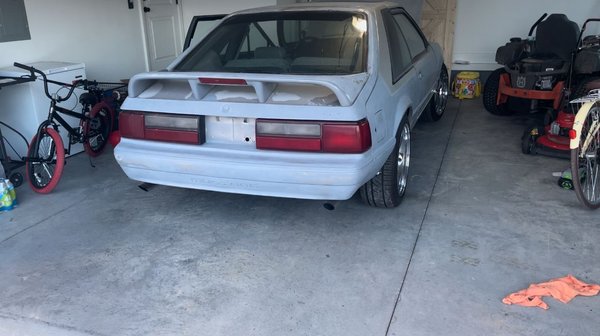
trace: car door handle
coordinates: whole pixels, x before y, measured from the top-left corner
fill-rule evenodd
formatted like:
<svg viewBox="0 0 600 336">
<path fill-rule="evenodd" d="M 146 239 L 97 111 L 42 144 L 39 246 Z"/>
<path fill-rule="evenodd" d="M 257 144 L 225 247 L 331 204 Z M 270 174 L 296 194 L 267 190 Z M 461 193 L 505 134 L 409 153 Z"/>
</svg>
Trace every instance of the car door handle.
<svg viewBox="0 0 600 336">
<path fill-rule="evenodd" d="M 423 78 L 423 76 L 421 72 L 418 73 L 418 78 L 421 79 Z"/>
<path fill-rule="evenodd" d="M 146 14 L 147 13 L 151 11 L 152 10 L 148 7 L 144 7 L 143 10 Z"/>
</svg>

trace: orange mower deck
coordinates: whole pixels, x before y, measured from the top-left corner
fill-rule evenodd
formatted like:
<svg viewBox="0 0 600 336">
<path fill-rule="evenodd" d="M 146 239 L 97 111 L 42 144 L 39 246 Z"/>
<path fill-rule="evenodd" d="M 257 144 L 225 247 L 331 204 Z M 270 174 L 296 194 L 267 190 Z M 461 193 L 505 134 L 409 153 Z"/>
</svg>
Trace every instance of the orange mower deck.
<svg viewBox="0 0 600 336">
<path fill-rule="evenodd" d="M 527 99 L 538 100 L 552 100 L 554 109 L 558 110 L 561 103 L 562 93 L 565 86 L 564 81 L 560 81 L 555 85 L 554 90 L 548 91 L 521 89 L 511 87 L 509 74 L 500 74 L 499 89 L 498 87 L 497 105 L 506 103 L 509 96 Z"/>
</svg>

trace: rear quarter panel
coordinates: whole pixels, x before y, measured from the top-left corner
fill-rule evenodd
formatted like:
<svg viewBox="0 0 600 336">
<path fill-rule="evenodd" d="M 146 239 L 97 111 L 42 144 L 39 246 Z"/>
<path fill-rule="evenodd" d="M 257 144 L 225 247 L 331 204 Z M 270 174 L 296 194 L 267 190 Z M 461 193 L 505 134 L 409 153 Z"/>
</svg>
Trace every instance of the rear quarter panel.
<svg viewBox="0 0 600 336">
<path fill-rule="evenodd" d="M 402 77 L 395 83 L 393 83 L 390 53 L 386 32 L 382 16 L 379 11 L 376 15 L 376 22 L 374 44 L 377 51 L 373 56 L 375 61 L 375 67 L 374 71 L 377 75 L 377 80 L 369 98 L 366 107 L 367 111 L 374 111 L 381 116 L 380 118 L 384 120 L 381 126 L 385 128 L 385 136 L 378 139 L 374 139 L 374 142 L 383 142 L 383 146 L 389 149 L 388 154 L 392 149 L 395 142 L 395 136 L 401 122 L 406 115 L 417 108 L 419 102 L 415 102 L 412 97 L 416 96 L 416 87 L 414 81 L 416 77 L 416 70 L 412 67 L 406 71 Z"/>
<path fill-rule="evenodd" d="M 443 63 L 441 47 L 436 43 L 430 43 L 425 53 L 420 57 L 421 65 L 417 70 L 413 64 L 396 83 L 393 82 L 391 66 L 390 52 L 385 28 L 382 15 L 378 12 L 374 21 L 375 25 L 372 29 L 374 33 L 372 46 L 377 52 L 370 55 L 374 61 L 373 73 L 377 74 L 375 83 L 366 103 L 366 111 L 370 114 L 375 113 L 371 118 L 374 147 L 379 149 L 378 159 L 382 165 L 393 149 L 396 141 L 395 137 L 400 124 L 405 117 L 409 120 L 411 127 L 415 125 L 424 108 L 426 107 L 434 89 Z M 418 71 L 423 73 L 423 79 L 418 78 Z"/>
</svg>

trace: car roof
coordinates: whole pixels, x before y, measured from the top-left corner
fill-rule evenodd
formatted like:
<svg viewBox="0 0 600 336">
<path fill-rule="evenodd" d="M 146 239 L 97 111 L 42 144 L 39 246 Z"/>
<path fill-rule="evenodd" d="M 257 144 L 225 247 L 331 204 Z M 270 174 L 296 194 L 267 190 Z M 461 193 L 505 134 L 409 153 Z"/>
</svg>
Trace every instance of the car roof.
<svg viewBox="0 0 600 336">
<path fill-rule="evenodd" d="M 402 3 L 386 1 L 376 2 L 363 2 L 358 1 L 354 2 L 349 1 L 347 2 L 323 2 L 299 3 L 284 5 L 278 5 L 254 8 L 238 11 L 231 14 L 233 15 L 272 12 L 302 11 L 319 10 L 332 10 L 357 11 L 374 12 L 385 8 L 396 7 L 402 7 Z"/>
</svg>

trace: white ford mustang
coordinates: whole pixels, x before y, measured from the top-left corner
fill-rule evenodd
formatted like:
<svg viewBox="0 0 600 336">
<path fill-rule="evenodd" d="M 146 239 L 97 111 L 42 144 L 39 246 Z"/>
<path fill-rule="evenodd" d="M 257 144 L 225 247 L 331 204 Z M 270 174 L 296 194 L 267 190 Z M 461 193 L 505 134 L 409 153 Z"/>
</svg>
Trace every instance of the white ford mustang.
<svg viewBox="0 0 600 336">
<path fill-rule="evenodd" d="M 119 124 L 122 138 L 114 153 L 119 164 L 130 179 L 157 184 L 234 193 L 326 200 L 348 200 L 358 190 L 366 204 L 379 207 L 394 207 L 400 203 L 406 189 L 410 159 L 410 132 L 419 117 L 434 121 L 440 119 L 444 112 L 448 93 L 448 76 L 439 45 L 428 43 L 418 27 L 404 9 L 393 3 L 314 3 L 260 8 L 238 12 L 228 16 L 197 44 L 189 48 L 164 71 L 138 74 L 129 83 L 129 95 L 122 107 Z"/>
</svg>

